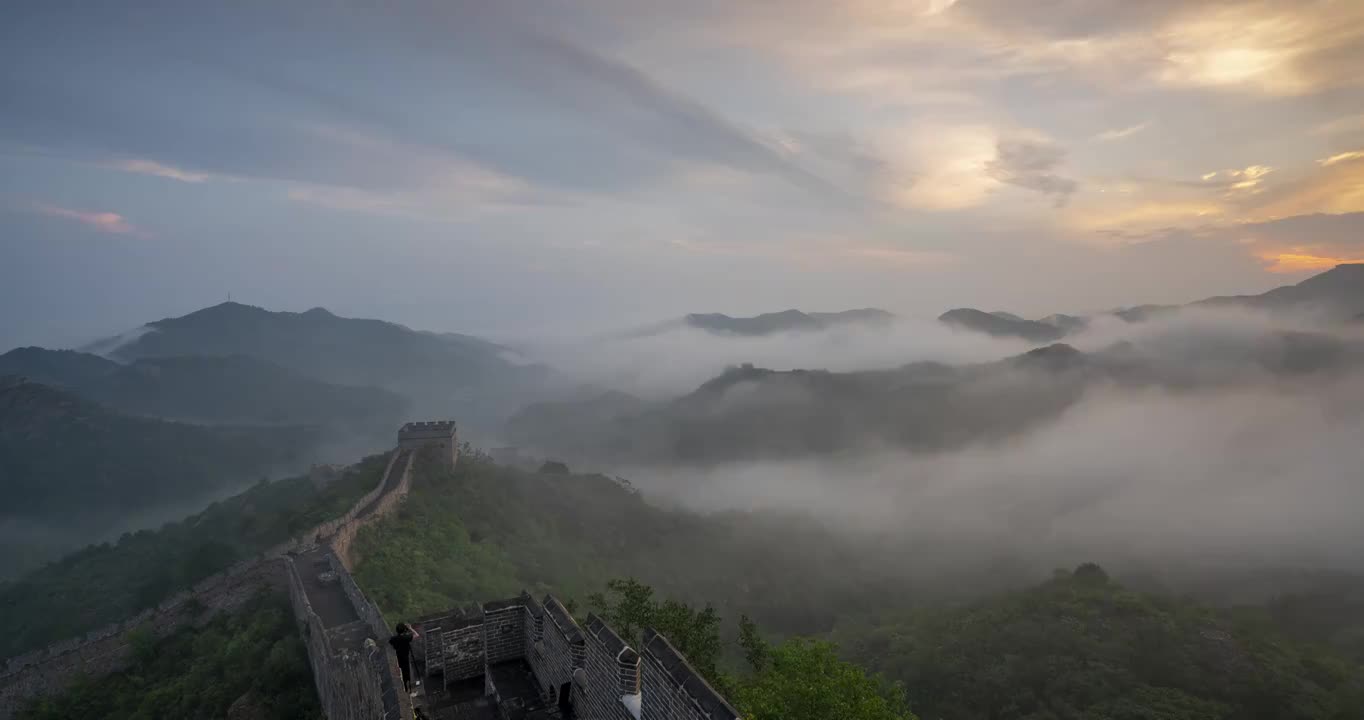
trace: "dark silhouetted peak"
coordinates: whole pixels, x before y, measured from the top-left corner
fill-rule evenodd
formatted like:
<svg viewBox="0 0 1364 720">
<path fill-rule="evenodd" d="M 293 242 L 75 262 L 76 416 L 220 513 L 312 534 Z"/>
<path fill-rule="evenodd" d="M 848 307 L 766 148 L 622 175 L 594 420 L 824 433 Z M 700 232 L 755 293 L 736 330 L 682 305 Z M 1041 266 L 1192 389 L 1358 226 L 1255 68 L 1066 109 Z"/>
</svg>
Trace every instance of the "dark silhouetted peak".
<svg viewBox="0 0 1364 720">
<path fill-rule="evenodd" d="M 1061 343 L 1057 343 L 1036 349 L 1010 359 L 1016 366 L 1056 371 L 1078 367 L 1084 364 L 1086 357 L 1084 353 L 1067 344 Z"/>
<path fill-rule="evenodd" d="M 1004 311 L 992 311 L 987 314 L 1003 319 L 1017 322 L 1026 320 L 1022 317 L 1012 313 Z"/>
<path fill-rule="evenodd" d="M 956 327 L 984 333 L 998 337 L 1016 337 L 1036 342 L 1047 342 L 1060 339 L 1065 333 L 1060 329 L 1051 325 L 1029 320 L 1011 320 L 1001 316 L 971 308 L 958 308 L 945 313 L 938 317 L 940 322 Z"/>
<path fill-rule="evenodd" d="M 738 383 L 762 379 L 777 374 L 775 370 L 757 367 L 750 363 L 744 363 L 739 365 L 726 368 L 724 372 L 701 385 L 698 389 L 697 393 L 712 393 L 721 392 Z"/>
<path fill-rule="evenodd" d="M 1350 318 L 1364 311 L 1364 263 L 1350 263 L 1340 265 L 1293 285 L 1279 287 L 1259 295 L 1247 296 L 1219 296 L 1200 301 L 1194 305 L 1239 306 L 1271 310 L 1294 309 L 1304 309 L 1325 311 L 1336 318 Z"/>
<path fill-rule="evenodd" d="M 720 334 L 755 336 L 779 332 L 819 330 L 839 325 L 872 324 L 884 324 L 893 320 L 894 316 L 886 311 L 873 308 L 865 308 L 838 312 L 821 312 L 807 313 L 794 309 L 748 317 L 735 317 L 717 313 L 687 315 L 683 321 L 689 326 Z"/>
<path fill-rule="evenodd" d="M 13 350 L 0 356 L 0 374 L 23 375 L 42 382 L 67 386 L 78 386 L 84 383 L 116 372 L 122 366 L 100 356 L 69 350 L 53 350 L 37 347 L 26 347 Z"/>
<path fill-rule="evenodd" d="M 1039 322 L 1055 327 L 1066 333 L 1069 333 L 1081 330 L 1087 327 L 1089 322 L 1087 318 L 1057 313 L 1042 318 Z"/>
<path fill-rule="evenodd" d="M 837 312 L 812 312 L 808 315 L 826 325 L 845 323 L 850 324 L 888 324 L 894 321 L 896 316 L 892 313 L 878 308 L 861 308 Z"/>
<path fill-rule="evenodd" d="M 272 313 L 264 308 L 228 301 L 198 310 L 179 317 L 162 319 L 148 324 L 154 327 L 162 327 L 167 325 L 214 321 L 219 322 L 266 316 Z"/>
<path fill-rule="evenodd" d="M 1141 322 L 1177 311 L 1180 307 L 1168 305 L 1142 305 L 1113 311 L 1113 315 L 1125 321 L 1134 323 Z"/>
<path fill-rule="evenodd" d="M 335 315 L 323 307 L 314 307 L 302 314 L 307 317 L 335 318 Z"/>
</svg>

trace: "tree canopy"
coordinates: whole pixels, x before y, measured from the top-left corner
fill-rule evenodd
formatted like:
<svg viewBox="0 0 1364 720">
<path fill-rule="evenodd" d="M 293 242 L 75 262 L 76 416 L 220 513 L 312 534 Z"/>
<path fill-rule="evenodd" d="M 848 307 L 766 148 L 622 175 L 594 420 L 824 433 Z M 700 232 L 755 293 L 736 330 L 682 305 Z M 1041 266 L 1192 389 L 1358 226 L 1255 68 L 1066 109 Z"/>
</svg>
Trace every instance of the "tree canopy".
<svg viewBox="0 0 1364 720">
<path fill-rule="evenodd" d="M 39 699 L 20 711 L 17 720 L 68 720 L 72 718 L 100 718 L 104 720 L 183 720 L 187 718 L 224 718 L 234 706 L 244 716 L 266 720 L 312 720 L 322 717 L 303 641 L 295 627 L 285 596 L 261 595 L 237 613 L 216 615 L 203 626 L 181 630 L 158 642 L 134 639 L 135 657 L 129 669 L 92 680 L 81 680 L 64 693 Z"/>
</svg>

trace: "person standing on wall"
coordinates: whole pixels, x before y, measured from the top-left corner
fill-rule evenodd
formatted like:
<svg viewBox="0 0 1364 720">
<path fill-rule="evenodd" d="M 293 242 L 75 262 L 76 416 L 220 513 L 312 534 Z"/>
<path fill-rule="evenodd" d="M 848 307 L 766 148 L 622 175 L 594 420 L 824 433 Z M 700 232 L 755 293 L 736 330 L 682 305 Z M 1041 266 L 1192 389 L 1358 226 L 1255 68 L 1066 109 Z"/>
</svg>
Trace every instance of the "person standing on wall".
<svg viewBox="0 0 1364 720">
<path fill-rule="evenodd" d="M 389 644 L 395 649 L 405 691 L 411 694 L 411 672 L 410 668 L 411 646 L 414 639 L 419 636 L 412 628 L 405 623 L 399 623 L 395 628 L 396 634 L 389 639 Z"/>
</svg>

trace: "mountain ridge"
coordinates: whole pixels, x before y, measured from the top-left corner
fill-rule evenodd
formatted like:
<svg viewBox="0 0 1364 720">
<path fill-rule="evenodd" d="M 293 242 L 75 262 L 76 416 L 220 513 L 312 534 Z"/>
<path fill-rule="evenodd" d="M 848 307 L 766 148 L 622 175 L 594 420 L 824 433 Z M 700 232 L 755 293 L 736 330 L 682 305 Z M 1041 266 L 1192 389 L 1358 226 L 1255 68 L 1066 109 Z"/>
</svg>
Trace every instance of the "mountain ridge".
<svg viewBox="0 0 1364 720">
<path fill-rule="evenodd" d="M 1293 285 L 1281 286 L 1256 295 L 1215 296 L 1181 305 L 1148 304 L 1118 308 L 1098 315 L 1111 315 L 1128 322 L 1140 322 L 1186 308 L 1203 307 L 1236 307 L 1272 311 L 1316 311 L 1331 319 L 1342 320 L 1364 316 L 1364 263 L 1343 263 Z M 947 325 L 1000 337 L 1016 337 L 1035 342 L 1054 341 L 1086 328 L 1093 318 L 1055 313 L 1039 320 L 1029 320 L 1004 311 L 985 312 L 974 308 L 956 308 L 940 315 L 938 320 Z"/>
<path fill-rule="evenodd" d="M 64 537 L 66 545 L 98 541 L 111 533 L 130 528 L 130 519 L 164 513 L 243 486 L 279 470 L 303 466 L 318 437 L 314 431 L 298 427 L 249 428 L 239 427 L 212 427 L 127 415 L 109 409 L 64 390 L 16 376 L 0 377 L 0 494 L 20 500 L 0 506 L 0 531 L 7 545 L 25 546 L 25 537 Z M 49 553 L 65 548 L 39 544 L 21 557 L 0 558 L 0 576 L 15 569 L 14 564 L 34 562 L 46 547 Z"/>
<path fill-rule="evenodd" d="M 21 375 L 42 383 L 68 388 L 81 396 L 120 412 L 172 420 L 214 424 L 326 425 L 340 428 L 388 430 L 400 421 L 407 403 L 400 395 L 378 388 L 344 386 L 318 380 L 247 355 L 202 356 L 196 355 L 139 358 L 126 364 L 78 351 L 24 347 L 0 355 L 0 374 Z"/>
<path fill-rule="evenodd" d="M 497 424 L 548 379 L 550 370 L 541 365 L 512 363 L 505 355 L 511 351 L 501 345 L 468 335 L 417 330 L 385 320 L 340 317 L 321 307 L 302 312 L 276 311 L 229 301 L 177 317 L 154 321 L 125 336 L 131 338 L 119 344 L 101 340 L 86 347 L 103 349 L 110 358 L 129 363 L 143 359 L 176 356 L 249 356 L 324 382 L 343 386 L 380 388 L 407 398 L 411 412 L 420 415 L 445 415 L 458 406 L 465 427 Z"/>
</svg>

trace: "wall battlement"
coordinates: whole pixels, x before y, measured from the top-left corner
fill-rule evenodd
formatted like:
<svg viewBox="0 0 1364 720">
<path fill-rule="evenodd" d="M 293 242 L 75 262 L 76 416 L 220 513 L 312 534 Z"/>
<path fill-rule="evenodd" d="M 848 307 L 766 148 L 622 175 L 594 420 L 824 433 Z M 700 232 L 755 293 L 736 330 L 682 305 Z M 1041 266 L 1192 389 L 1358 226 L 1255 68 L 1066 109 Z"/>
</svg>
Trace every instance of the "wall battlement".
<svg viewBox="0 0 1364 720">
<path fill-rule="evenodd" d="M 415 451 L 427 447 L 433 447 L 443 463 L 452 468 L 456 464 L 458 457 L 458 443 L 456 422 L 448 420 L 432 421 L 409 422 L 401 427 L 398 434 L 398 445 L 400 449 Z"/>
<path fill-rule="evenodd" d="M 558 599 L 549 594 L 540 602 L 524 592 L 518 597 L 449 610 L 412 623 L 422 638 L 414 648 L 417 676 L 423 678 L 423 693 L 416 703 L 433 717 L 462 717 L 460 707 L 491 701 L 500 706 L 509 704 L 529 718 L 560 717 L 570 704 L 576 717 L 594 720 L 737 720 L 740 716 L 660 633 L 645 629 L 641 650 L 636 650 L 601 618 L 591 614 L 581 626 Z M 481 676 L 485 689 L 483 696 L 450 705 L 454 690 Z M 529 677 L 530 687 L 519 692 L 509 689 Z"/>
</svg>

